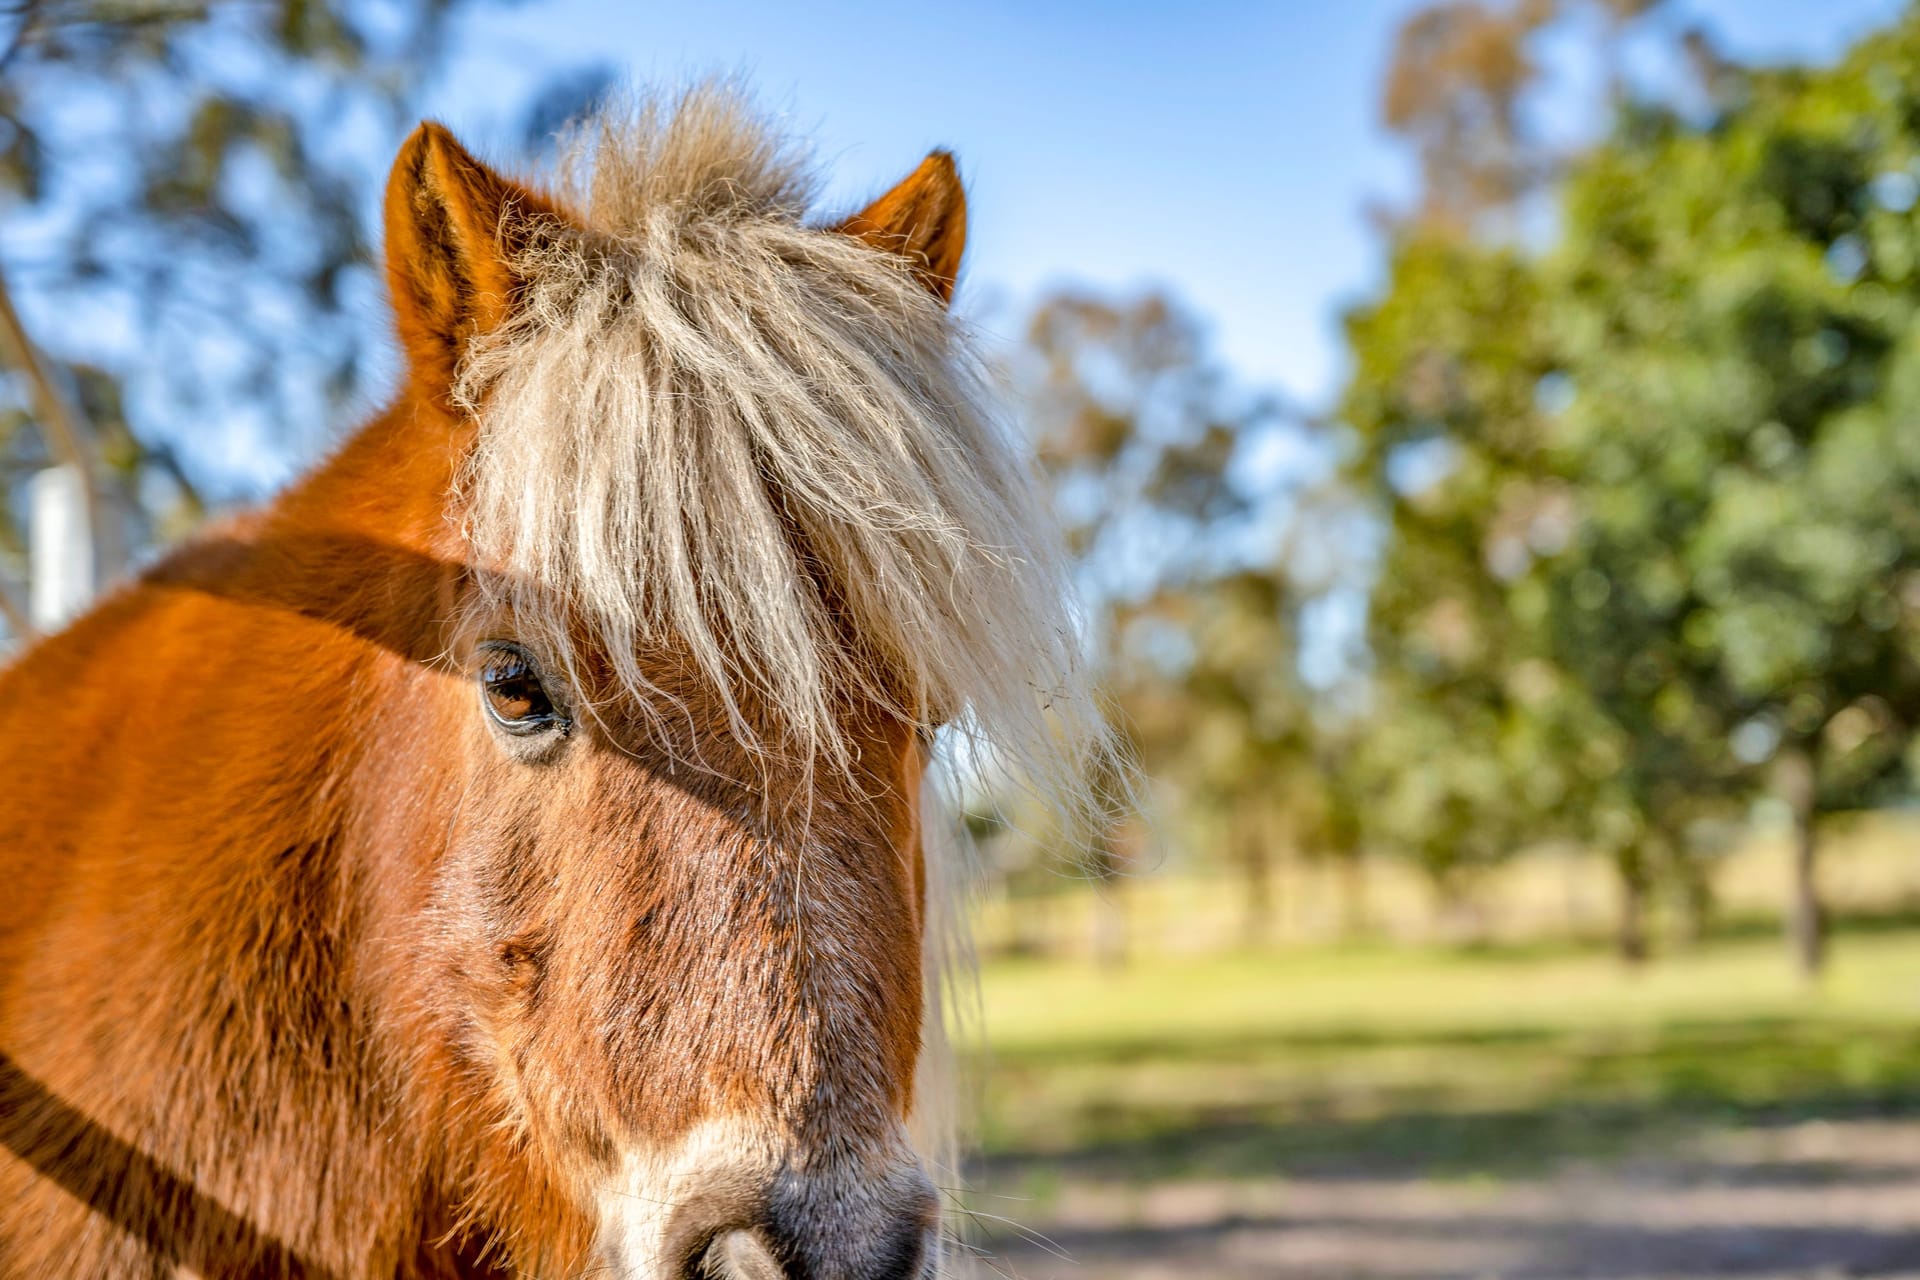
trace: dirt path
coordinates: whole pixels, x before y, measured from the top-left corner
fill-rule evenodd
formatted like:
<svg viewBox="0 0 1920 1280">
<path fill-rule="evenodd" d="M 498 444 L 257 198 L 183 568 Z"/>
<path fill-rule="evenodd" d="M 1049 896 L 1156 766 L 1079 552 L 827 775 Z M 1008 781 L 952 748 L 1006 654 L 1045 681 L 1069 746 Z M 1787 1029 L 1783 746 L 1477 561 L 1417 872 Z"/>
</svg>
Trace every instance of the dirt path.
<svg viewBox="0 0 1920 1280">
<path fill-rule="evenodd" d="M 1497 1277 L 1536 1280 L 1727 1277 L 1768 1280 L 1920 1276 L 1920 1120 L 1798 1121 L 1770 1128 L 1705 1131 L 1657 1150 L 1648 1143 L 1620 1158 L 1566 1164 L 1533 1178 L 1431 1180 L 1406 1171 L 1358 1169 L 1264 1181 L 1193 1180 L 1129 1187 L 1122 1171 L 1076 1173 L 1042 1203 L 1007 1202 L 1001 1212 L 1048 1238 L 1048 1246 L 999 1229 L 992 1238 L 995 1271 L 1029 1280 L 1302 1280 Z"/>
</svg>

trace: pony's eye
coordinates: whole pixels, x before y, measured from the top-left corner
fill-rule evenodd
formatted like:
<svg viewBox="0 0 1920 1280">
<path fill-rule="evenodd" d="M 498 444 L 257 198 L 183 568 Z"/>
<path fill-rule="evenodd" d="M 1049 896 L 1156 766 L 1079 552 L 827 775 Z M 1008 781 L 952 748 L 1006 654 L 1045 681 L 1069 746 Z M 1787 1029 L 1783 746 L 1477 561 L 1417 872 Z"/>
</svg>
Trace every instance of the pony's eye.
<svg viewBox="0 0 1920 1280">
<path fill-rule="evenodd" d="M 487 647 L 479 676 L 484 704 L 490 717 L 506 732 L 525 735 L 565 730 L 568 722 L 555 708 L 529 656 L 515 645 L 494 644 Z"/>
</svg>

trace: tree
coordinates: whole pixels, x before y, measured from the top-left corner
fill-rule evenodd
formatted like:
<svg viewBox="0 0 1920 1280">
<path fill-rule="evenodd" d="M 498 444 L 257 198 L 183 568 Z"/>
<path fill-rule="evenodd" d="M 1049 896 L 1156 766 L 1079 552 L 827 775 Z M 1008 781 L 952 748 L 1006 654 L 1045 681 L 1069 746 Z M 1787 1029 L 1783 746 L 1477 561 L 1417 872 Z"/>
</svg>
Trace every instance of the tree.
<svg viewBox="0 0 1920 1280">
<path fill-rule="evenodd" d="M 1222 831 L 1243 879 L 1249 938 L 1264 932 L 1272 904 L 1272 849 L 1287 796 L 1286 762 L 1302 757 L 1311 742 L 1292 640 L 1294 597 L 1270 547 L 1250 535 L 1265 497 L 1234 477 L 1234 461 L 1246 444 L 1284 418 L 1277 404 L 1233 393 L 1213 361 L 1195 322 L 1166 298 L 1150 295 L 1120 302 L 1071 292 L 1048 299 L 1035 311 L 1017 367 L 1042 462 L 1080 563 L 1092 634 L 1111 695 L 1144 770 L 1174 801 L 1180 823 L 1211 823 Z M 1097 847 L 1090 870 L 1111 886 L 1127 868 L 1122 850 Z"/>
<path fill-rule="evenodd" d="M 1820 816 L 1910 789 L 1909 749 L 1920 713 L 1920 448 L 1910 438 L 1920 378 L 1912 321 L 1919 308 L 1920 19 L 1908 16 L 1830 68 L 1744 71 L 1712 58 L 1707 113 L 1621 95 L 1612 132 L 1564 160 L 1556 246 L 1542 253 L 1429 223 L 1401 229 L 1386 295 L 1349 319 L 1356 369 L 1341 415 L 1358 439 L 1354 471 L 1377 491 L 1391 532 L 1374 597 L 1375 686 L 1401 739 L 1450 746 L 1447 759 L 1410 781 L 1393 771 L 1393 737 L 1381 729 L 1367 754 L 1422 802 L 1380 805 L 1375 820 L 1443 834 L 1427 856 L 1468 857 L 1494 830 L 1508 842 L 1555 831 L 1580 814 L 1580 838 L 1613 849 L 1623 882 L 1622 949 L 1639 949 L 1638 906 L 1661 868 L 1693 886 L 1689 833 L 1770 788 L 1792 818 L 1796 852 L 1788 926 L 1802 971 L 1817 971 L 1824 945 L 1815 874 Z"/>
<path fill-rule="evenodd" d="M 1310 834 L 1300 828 L 1315 799 L 1313 701 L 1298 676 L 1297 597 L 1277 564 L 1257 564 L 1172 582 L 1122 615 L 1111 684 L 1116 702 L 1128 719 L 1144 767 L 1179 797 L 1182 825 L 1189 831 L 1204 829 L 1242 883 L 1242 941 L 1258 943 L 1268 936 L 1277 905 L 1275 854 L 1281 843 Z"/>
<path fill-rule="evenodd" d="M 1820 968 L 1825 942 L 1815 874 L 1820 815 L 1874 801 L 1911 782 L 1904 758 L 1920 714 L 1920 446 L 1911 438 L 1920 374 L 1911 322 L 1920 303 L 1912 167 L 1920 151 L 1920 21 L 1909 16 L 1829 69 L 1754 72 L 1725 111 L 1701 124 L 1653 107 L 1629 111 L 1610 140 L 1583 160 L 1567 192 L 1565 245 L 1552 267 L 1565 303 L 1560 326 L 1565 386 L 1557 446 L 1581 493 L 1582 522 L 1547 584 L 1556 639 L 1645 752 L 1662 730 L 1721 738 L 1753 780 L 1769 782 L 1793 819 L 1795 854 L 1789 927 L 1797 964 L 1809 975 Z"/>
<path fill-rule="evenodd" d="M 15 478 L 49 462 L 50 389 L 85 436 L 106 505 L 119 514 L 99 532 L 133 550 L 176 534 L 198 517 L 203 487 L 220 497 L 248 491 L 291 449 L 318 438 L 337 410 L 371 391 L 381 331 L 364 320 L 381 288 L 371 263 L 368 197 L 409 119 L 407 97 L 441 49 L 457 0 L 283 0 L 215 5 L 157 0 L 17 0 L 0 11 L 0 297 L 45 355 L 46 376 L 36 388 L 23 344 L 9 341 L 0 356 L 15 377 L 0 385 L 0 467 Z M 22 546 L 15 484 L 0 485 L 0 578 L 20 578 Z"/>
<path fill-rule="evenodd" d="M 1522 99 L 1537 77 L 1537 66 L 1528 45 L 1558 15 L 1555 0 L 1525 0 L 1497 8 L 1472 0 L 1446 0 L 1415 11 L 1400 27 L 1382 97 L 1383 123 L 1413 144 L 1420 164 L 1420 195 L 1413 219 L 1429 231 L 1471 232 L 1489 212 L 1510 212 L 1545 176 L 1545 154 L 1523 118 Z"/>
<path fill-rule="evenodd" d="M 1648 904 L 1663 873 L 1683 883 L 1690 912 L 1705 908 L 1688 830 L 1733 802 L 1722 725 L 1696 714 L 1713 701 L 1639 690 L 1623 698 L 1603 673 L 1613 655 L 1637 655 L 1644 670 L 1664 620 L 1646 609 L 1590 633 L 1591 646 L 1568 644 L 1558 572 L 1586 512 L 1578 464 L 1557 447 L 1561 406 L 1571 390 L 1562 343 L 1563 282 L 1514 231 L 1521 205 L 1578 158 L 1550 154 L 1527 129 L 1523 104 L 1540 72 L 1528 45 L 1572 6 L 1525 4 L 1499 12 L 1477 4 L 1441 4 L 1408 20 L 1385 92 L 1388 119 L 1421 148 L 1423 196 L 1411 216 L 1393 224 L 1387 290 L 1347 319 L 1355 367 L 1339 416 L 1357 440 L 1349 474 L 1374 497 L 1389 534 L 1374 586 L 1370 624 L 1374 711 L 1357 760 L 1382 799 L 1366 810 L 1374 841 L 1416 857 L 1438 879 L 1543 840 L 1575 840 L 1610 854 L 1620 880 L 1619 950 L 1631 960 L 1646 954 Z M 1625 102 L 1629 91 L 1614 52 L 1650 2 L 1601 3 L 1610 101 Z"/>
<path fill-rule="evenodd" d="M 1621 782 L 1621 736 L 1590 701 L 1579 676 L 1556 657 L 1528 577 L 1540 560 L 1564 547 L 1576 515 L 1572 493 L 1546 450 L 1539 388 L 1556 374 L 1549 293 L 1534 262 L 1520 250 L 1443 234 L 1414 232 L 1397 243 L 1383 298 L 1348 314 L 1346 335 L 1356 365 L 1338 416 L 1355 441 L 1347 468 L 1354 484 L 1370 495 L 1387 530 L 1369 613 L 1370 706 L 1351 765 L 1371 801 L 1358 809 L 1367 843 L 1408 856 L 1452 899 L 1459 877 L 1540 841 L 1567 838 L 1610 851 L 1621 874 L 1620 948 L 1632 960 L 1645 954 L 1649 806 Z"/>
</svg>

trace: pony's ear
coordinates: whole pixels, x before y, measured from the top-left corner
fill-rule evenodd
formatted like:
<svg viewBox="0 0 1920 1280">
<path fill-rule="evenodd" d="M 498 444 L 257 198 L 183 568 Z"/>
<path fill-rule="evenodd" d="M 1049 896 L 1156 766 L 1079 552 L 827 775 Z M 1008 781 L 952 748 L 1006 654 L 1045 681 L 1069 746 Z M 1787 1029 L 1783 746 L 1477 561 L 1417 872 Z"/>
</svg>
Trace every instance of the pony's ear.
<svg viewBox="0 0 1920 1280">
<path fill-rule="evenodd" d="M 428 121 L 418 127 L 401 147 L 387 185 L 384 213 L 387 276 L 400 334 L 417 376 L 450 387 L 469 339 L 494 328 L 507 318 L 520 282 L 511 262 L 537 220 L 559 216 L 548 199 L 482 165 L 440 124 Z"/>
<path fill-rule="evenodd" d="M 835 228 L 883 250 L 908 258 L 921 282 L 944 304 L 951 300 L 960 267 L 966 234 L 966 202 L 964 189 L 952 154 L 936 149 L 902 182 L 862 211 L 844 220 Z"/>
</svg>

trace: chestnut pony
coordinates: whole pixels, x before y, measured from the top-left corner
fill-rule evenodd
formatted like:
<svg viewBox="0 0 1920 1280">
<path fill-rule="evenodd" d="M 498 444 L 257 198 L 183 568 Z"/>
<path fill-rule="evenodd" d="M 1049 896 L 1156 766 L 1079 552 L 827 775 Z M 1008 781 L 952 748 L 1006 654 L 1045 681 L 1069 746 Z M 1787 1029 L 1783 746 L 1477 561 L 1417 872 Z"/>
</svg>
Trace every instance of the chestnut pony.
<svg viewBox="0 0 1920 1280">
<path fill-rule="evenodd" d="M 405 142 L 386 192 L 387 271 L 407 373 L 393 404 L 266 508 L 214 527 L 0 672 L 0 1276 L 746 1276 L 913 1280 L 941 1269 L 939 1201 L 914 1140 L 938 1030 L 936 943 L 946 869 L 923 854 L 922 779 L 936 727 L 974 742 L 956 757 L 1072 792 L 1103 732 L 1087 695 L 1053 537 L 983 392 L 966 334 L 946 311 L 965 237 L 964 197 L 951 158 L 938 152 L 862 213 L 818 221 L 804 164 L 733 89 L 707 85 L 664 107 L 630 103 L 589 122 L 544 190 L 500 176 L 430 123 Z"/>
</svg>

